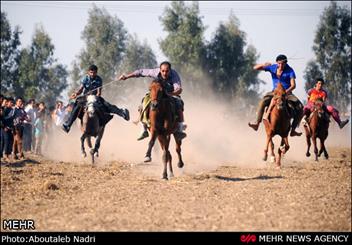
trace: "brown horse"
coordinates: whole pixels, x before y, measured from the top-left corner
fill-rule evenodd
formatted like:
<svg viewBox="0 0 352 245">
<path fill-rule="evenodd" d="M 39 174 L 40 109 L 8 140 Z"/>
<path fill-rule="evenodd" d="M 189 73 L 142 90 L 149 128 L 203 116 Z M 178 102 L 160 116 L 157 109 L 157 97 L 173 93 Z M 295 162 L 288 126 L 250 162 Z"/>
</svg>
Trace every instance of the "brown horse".
<svg viewBox="0 0 352 245">
<path fill-rule="evenodd" d="M 323 102 L 318 100 L 314 104 L 313 110 L 310 115 L 308 122 L 308 125 L 304 125 L 306 136 L 307 145 L 307 149 L 306 156 L 309 157 L 310 155 L 311 138 L 313 142 L 315 156 L 315 160 L 318 161 L 318 156 L 319 158 L 324 151 L 324 159 L 328 159 L 329 155 L 328 154 L 324 143 L 328 136 L 329 121 L 329 116 L 324 111 L 323 106 Z M 321 143 L 319 153 L 317 146 L 317 138 L 319 138 Z"/>
<path fill-rule="evenodd" d="M 162 82 L 155 80 L 150 84 L 150 89 L 151 107 L 149 111 L 150 125 L 150 132 L 151 136 L 145 158 L 145 162 L 151 161 L 151 151 L 155 143 L 157 137 L 164 155 L 162 157 L 164 168 L 162 178 L 168 180 L 167 170 L 167 166 L 169 166 L 169 177 L 173 177 L 172 161 L 172 157 L 169 148 L 170 140 L 170 136 L 176 132 L 177 127 L 177 123 L 174 111 L 175 109 L 175 105 L 172 97 L 166 94 Z M 185 165 L 182 160 L 181 150 L 181 146 L 182 140 L 180 140 L 174 135 L 176 146 L 176 150 L 179 158 L 178 167 L 181 168 Z"/>
<path fill-rule="evenodd" d="M 274 91 L 274 95 L 272 99 L 274 104 L 272 109 L 267 120 L 263 120 L 265 127 L 267 137 L 266 142 L 266 147 L 264 151 L 264 155 L 263 160 L 267 161 L 268 149 L 270 143 L 272 160 L 276 160 L 276 164 L 279 169 L 281 166 L 281 159 L 282 155 L 286 153 L 289 149 L 288 136 L 290 129 L 291 124 L 290 123 L 290 115 L 288 109 L 285 90 L 281 83 L 278 83 L 277 87 Z M 274 152 L 274 146 L 272 138 L 276 135 L 280 135 L 281 139 L 280 147 L 278 149 L 278 156 L 276 159 Z"/>
</svg>

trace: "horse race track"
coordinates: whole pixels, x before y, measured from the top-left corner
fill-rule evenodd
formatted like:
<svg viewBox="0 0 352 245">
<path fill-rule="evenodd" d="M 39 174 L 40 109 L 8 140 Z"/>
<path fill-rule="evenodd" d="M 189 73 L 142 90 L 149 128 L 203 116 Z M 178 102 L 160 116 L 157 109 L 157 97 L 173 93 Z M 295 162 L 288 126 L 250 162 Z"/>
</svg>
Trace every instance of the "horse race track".
<svg viewBox="0 0 352 245">
<path fill-rule="evenodd" d="M 158 164 L 142 165 L 119 162 L 111 162 L 95 167 L 88 164 L 81 164 L 66 162 L 56 162 L 28 154 L 26 160 L 1 163 L 1 224 L 4 219 L 33 219 L 37 231 L 242 231 L 246 230 L 255 231 L 351 231 L 351 148 L 330 148 L 330 160 L 296 162 L 284 161 L 281 171 L 271 167 L 253 168 L 223 166 L 211 171 L 194 174 L 183 173 L 168 181 L 160 180 L 161 170 Z"/>
</svg>

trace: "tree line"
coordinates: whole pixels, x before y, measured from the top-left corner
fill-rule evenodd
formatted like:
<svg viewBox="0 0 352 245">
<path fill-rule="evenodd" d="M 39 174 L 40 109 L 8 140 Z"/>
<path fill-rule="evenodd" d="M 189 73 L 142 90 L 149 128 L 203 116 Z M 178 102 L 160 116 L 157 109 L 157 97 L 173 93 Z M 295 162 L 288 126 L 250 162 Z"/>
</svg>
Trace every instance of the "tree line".
<svg viewBox="0 0 352 245">
<path fill-rule="evenodd" d="M 7 18 L 7 14 L 1 11 L 1 93 L 7 96 L 21 96 L 26 99 L 33 98 L 44 101 L 48 104 L 54 104 L 55 100 L 66 90 L 70 94 L 78 85 L 80 78 L 84 75 L 89 64 L 94 63 L 99 67 L 99 73 L 105 82 L 114 81 L 120 71 L 132 71 L 138 68 L 152 68 L 158 65 L 156 57 L 148 43 L 139 41 L 137 36 L 129 33 L 124 24 L 117 16 L 111 16 L 105 8 L 98 8 L 94 3 L 88 14 L 88 19 L 81 36 L 85 46 L 78 53 L 70 69 L 59 63 L 54 57 L 55 48 L 50 37 L 41 25 L 36 26 L 30 46 L 19 49 L 21 31 L 19 26 L 12 28 Z M 172 1 L 159 18 L 162 28 L 167 34 L 164 39 L 157 40 L 163 53 L 181 75 L 185 86 L 190 93 L 201 95 L 209 88 L 223 99 L 229 102 L 256 105 L 260 96 L 259 87 L 262 82 L 258 77 L 258 72 L 252 69 L 259 57 L 256 48 L 252 45 L 247 45 L 245 32 L 240 29 L 240 22 L 232 12 L 225 22 L 220 23 L 209 41 L 205 40 L 204 35 L 206 28 L 202 21 L 198 2 L 193 2 L 187 5 L 184 1 Z M 343 111 L 348 111 L 351 98 L 351 11 L 345 7 L 340 7 L 333 1 L 322 13 L 315 35 L 313 47 L 315 58 L 307 63 L 304 73 L 306 91 L 314 85 L 315 78 L 322 77 L 327 81 L 326 86 L 329 91 L 329 101 Z M 132 90 L 135 82 L 112 84 L 112 88 L 104 91 L 104 97 L 116 97 Z M 149 83 L 145 78 L 144 83 Z"/>
</svg>

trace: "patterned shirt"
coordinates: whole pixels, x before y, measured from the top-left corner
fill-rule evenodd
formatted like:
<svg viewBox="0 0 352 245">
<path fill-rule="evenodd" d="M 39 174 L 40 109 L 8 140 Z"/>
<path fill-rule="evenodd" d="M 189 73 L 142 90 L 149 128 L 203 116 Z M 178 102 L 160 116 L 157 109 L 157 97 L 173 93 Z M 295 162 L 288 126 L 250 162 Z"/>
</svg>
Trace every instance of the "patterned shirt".
<svg viewBox="0 0 352 245">
<path fill-rule="evenodd" d="M 153 69 L 140 69 L 133 72 L 133 74 L 137 77 L 150 77 L 156 79 L 158 79 L 160 75 L 160 68 L 157 68 Z M 173 85 L 174 90 L 179 90 L 177 89 L 182 88 L 180 76 L 178 74 L 175 70 L 171 69 L 167 80 L 165 81 Z"/>
<path fill-rule="evenodd" d="M 92 78 L 88 75 L 86 75 L 81 81 L 81 85 L 84 87 L 83 94 L 84 95 L 91 91 L 93 92 L 91 93 L 95 95 L 97 94 L 97 88 L 101 87 L 103 82 L 102 81 L 101 77 L 97 75 L 95 78 Z M 93 89 L 95 91 L 92 91 Z"/>
<path fill-rule="evenodd" d="M 314 88 L 313 88 L 309 90 L 308 93 L 309 98 L 308 99 L 308 103 L 312 104 L 319 99 L 323 99 L 321 100 L 325 101 L 327 97 L 327 93 L 324 89 L 318 90 Z"/>
</svg>

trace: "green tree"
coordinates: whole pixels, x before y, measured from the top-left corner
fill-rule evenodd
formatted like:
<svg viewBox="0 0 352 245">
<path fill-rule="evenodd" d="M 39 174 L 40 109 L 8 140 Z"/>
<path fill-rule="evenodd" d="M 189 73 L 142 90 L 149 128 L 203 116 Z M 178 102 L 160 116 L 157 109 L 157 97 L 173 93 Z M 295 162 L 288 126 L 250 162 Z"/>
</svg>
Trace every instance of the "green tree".
<svg viewBox="0 0 352 245">
<path fill-rule="evenodd" d="M 193 2 L 189 7 L 183 1 L 172 1 L 171 6 L 165 8 L 163 15 L 160 18 L 165 31 L 168 33 L 165 39 L 158 41 L 163 52 L 168 58 L 174 68 L 185 77 L 187 77 L 187 84 L 192 91 L 192 93 L 200 93 L 201 87 L 202 89 L 201 83 L 205 81 L 202 70 L 201 63 L 205 54 L 204 35 L 205 27 L 202 22 L 202 18 L 199 14 L 199 6 L 198 2 Z"/>
<path fill-rule="evenodd" d="M 133 71 L 137 69 L 146 68 L 154 68 L 158 66 L 155 55 L 153 51 L 149 45 L 146 40 L 142 44 L 138 39 L 137 35 L 128 35 L 126 50 L 120 67 L 120 71 L 129 72 Z M 146 90 L 150 82 L 151 78 L 145 78 L 141 79 L 133 79 L 126 82 L 120 82 L 116 85 L 118 86 L 117 93 L 123 95 L 127 95 L 131 94 L 136 88 L 140 88 L 144 91 Z"/>
<path fill-rule="evenodd" d="M 12 32 L 10 24 L 7 18 L 7 14 L 5 12 L 1 12 L 1 90 L 3 94 L 14 96 L 15 92 L 13 86 L 12 87 L 13 82 L 18 80 L 19 73 L 19 69 L 20 49 L 19 50 L 20 41 L 19 37 L 21 33 L 20 29 L 17 25 Z"/>
<path fill-rule="evenodd" d="M 93 8 L 89 12 L 88 22 L 82 33 L 82 38 L 85 43 L 85 47 L 78 56 L 78 63 L 82 72 L 86 72 L 90 64 L 94 64 L 98 66 L 98 73 L 102 78 L 105 84 L 114 80 L 117 75 L 126 47 L 127 31 L 125 30 L 123 22 L 115 16 L 114 18 L 107 12 L 105 8 L 99 8 L 93 4 Z M 110 87 L 109 89 L 104 89 L 103 92 L 104 96 L 109 97 L 114 97 L 114 89 Z"/>
<path fill-rule="evenodd" d="M 326 87 L 329 92 L 329 101 L 336 106 L 342 111 L 347 111 L 350 105 L 351 97 L 351 72 L 352 68 L 351 59 L 351 43 L 352 39 L 351 32 L 351 12 L 347 7 L 338 6 L 336 2 L 332 1 L 328 7 L 324 11 L 320 18 L 320 19 L 315 36 L 313 48 L 316 58 L 316 64 L 309 63 L 305 73 L 306 79 L 312 79 L 314 75 L 322 74 L 324 79 L 326 80 Z M 307 80 L 305 88 L 308 90 L 312 82 Z"/>
<path fill-rule="evenodd" d="M 34 98 L 38 100 L 43 100 L 45 103 L 50 104 L 54 103 L 61 93 L 67 86 L 67 78 L 68 74 L 65 67 L 61 64 L 57 64 L 53 56 L 54 52 L 54 47 L 49 36 L 41 25 L 36 25 L 35 32 L 30 47 L 22 49 L 21 54 L 19 70 L 19 77 L 17 81 L 14 81 L 13 86 L 15 94 L 24 97 L 25 99 Z"/>
<path fill-rule="evenodd" d="M 323 78 L 323 75 L 319 66 L 314 60 L 310 60 L 312 61 L 309 61 L 304 71 L 304 75 L 303 76 L 306 82 L 305 83 L 305 90 L 307 91 L 313 87 L 315 86 L 316 80 L 318 78 Z"/>
<path fill-rule="evenodd" d="M 249 102 L 254 103 L 258 96 L 257 92 L 259 88 L 260 80 L 257 78 L 258 72 L 252 69 L 258 57 L 255 47 L 251 45 L 246 48 L 246 33 L 239 29 L 240 23 L 236 16 L 232 13 L 231 13 L 227 22 L 220 24 L 210 42 L 207 46 L 207 55 L 204 63 L 213 82 L 212 86 L 215 91 L 222 94 L 227 100 L 237 100 L 239 99 L 245 103 Z"/>
</svg>

